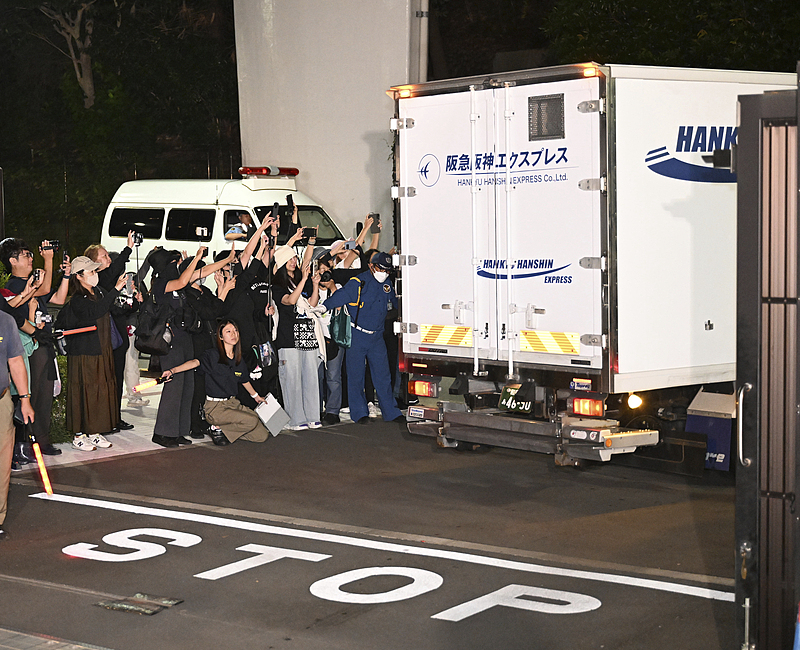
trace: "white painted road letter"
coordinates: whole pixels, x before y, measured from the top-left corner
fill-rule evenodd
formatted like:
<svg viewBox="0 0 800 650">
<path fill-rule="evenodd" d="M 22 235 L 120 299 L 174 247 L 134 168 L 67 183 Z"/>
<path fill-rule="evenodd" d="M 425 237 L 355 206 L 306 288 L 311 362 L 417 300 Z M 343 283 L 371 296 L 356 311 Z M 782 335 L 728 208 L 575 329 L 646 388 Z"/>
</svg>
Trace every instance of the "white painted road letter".
<svg viewBox="0 0 800 650">
<path fill-rule="evenodd" d="M 336 602 L 360 604 L 373 604 L 395 602 L 415 597 L 434 590 L 442 585 L 444 579 L 439 575 L 427 570 L 405 567 L 370 567 L 350 571 L 317 581 L 310 586 L 310 591 L 315 597 Z M 407 585 L 385 592 L 370 594 L 362 594 L 343 591 L 340 587 L 359 580 L 363 580 L 374 576 L 398 576 L 411 578 L 413 582 Z"/>
<path fill-rule="evenodd" d="M 151 558 L 165 553 L 167 549 L 163 545 L 149 542 L 131 539 L 135 536 L 144 535 L 170 540 L 168 544 L 183 547 L 190 547 L 201 542 L 202 538 L 193 534 L 169 530 L 153 528 L 141 528 L 121 531 L 105 535 L 102 539 L 106 544 L 125 549 L 134 549 L 133 553 L 120 554 L 94 550 L 98 545 L 83 543 L 78 543 L 63 548 L 62 552 L 68 556 L 107 562 L 125 562 Z"/>
<path fill-rule="evenodd" d="M 590 596 L 568 592 L 512 584 L 486 595 L 434 615 L 432 618 L 442 620 L 457 622 L 496 606 L 502 606 L 550 614 L 573 614 L 591 611 L 600 607 L 602 602 Z M 520 596 L 527 596 L 539 600 L 528 600 Z"/>
<path fill-rule="evenodd" d="M 238 548 L 235 550 L 256 553 L 256 556 L 231 563 L 222 567 L 197 574 L 193 577 L 210 580 L 215 580 L 225 577 L 281 559 L 288 558 L 317 562 L 332 557 L 327 555 L 253 544 L 249 544 Z"/>
</svg>

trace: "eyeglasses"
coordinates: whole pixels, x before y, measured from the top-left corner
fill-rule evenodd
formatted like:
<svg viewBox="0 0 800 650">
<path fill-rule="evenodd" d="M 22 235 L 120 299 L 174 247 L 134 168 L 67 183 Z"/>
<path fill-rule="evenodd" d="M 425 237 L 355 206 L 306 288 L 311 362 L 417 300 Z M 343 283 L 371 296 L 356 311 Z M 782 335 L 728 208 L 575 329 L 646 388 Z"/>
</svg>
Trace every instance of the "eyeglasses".
<svg viewBox="0 0 800 650">
<path fill-rule="evenodd" d="M 28 258 L 32 259 L 34 256 L 32 252 L 28 251 L 21 251 L 19 255 L 18 254 L 18 259 L 23 258 Z"/>
</svg>

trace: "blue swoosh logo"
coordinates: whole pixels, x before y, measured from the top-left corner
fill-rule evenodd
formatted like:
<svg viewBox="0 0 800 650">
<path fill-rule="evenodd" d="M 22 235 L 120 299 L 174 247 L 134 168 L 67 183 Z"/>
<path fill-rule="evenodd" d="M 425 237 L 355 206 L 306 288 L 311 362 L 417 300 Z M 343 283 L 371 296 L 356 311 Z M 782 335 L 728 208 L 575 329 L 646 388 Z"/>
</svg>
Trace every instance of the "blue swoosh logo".
<svg viewBox="0 0 800 650">
<path fill-rule="evenodd" d="M 530 273 L 512 274 L 511 279 L 519 279 L 528 278 L 551 274 L 561 271 L 569 267 L 570 263 L 565 266 L 555 269 Z M 497 279 L 502 280 L 507 279 L 507 274 L 499 274 L 491 271 L 480 269 L 476 272 L 478 276 L 491 279 Z"/>
<path fill-rule="evenodd" d="M 660 175 L 679 180 L 709 183 L 735 183 L 737 179 L 736 174 L 726 169 L 715 168 L 697 165 L 685 162 L 669 156 L 665 146 L 648 152 L 645 161 L 649 169 Z"/>
</svg>

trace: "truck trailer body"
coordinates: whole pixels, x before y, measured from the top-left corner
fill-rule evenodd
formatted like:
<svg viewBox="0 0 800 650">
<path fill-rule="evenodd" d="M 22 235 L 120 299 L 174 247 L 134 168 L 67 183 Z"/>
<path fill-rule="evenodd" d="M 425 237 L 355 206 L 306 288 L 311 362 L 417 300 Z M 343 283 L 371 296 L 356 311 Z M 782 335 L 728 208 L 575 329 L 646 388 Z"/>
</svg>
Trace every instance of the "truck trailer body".
<svg viewBox="0 0 800 650">
<path fill-rule="evenodd" d="M 608 417 L 594 428 L 567 418 L 584 415 L 606 416 L 607 399 L 639 392 L 730 382 L 735 378 L 736 268 L 735 174 L 713 164 L 714 152 L 730 150 L 737 140 L 737 95 L 795 87 L 792 74 L 662 68 L 589 63 L 391 88 L 396 104 L 396 196 L 400 251 L 402 349 L 406 371 L 418 377 L 461 376 L 459 392 L 468 394 L 507 387 L 501 405 L 528 414 L 511 427 L 529 429 L 514 446 L 531 446 L 526 434 L 547 436 L 547 450 L 562 454 L 569 437 L 584 440 L 583 457 L 609 457 L 608 449 L 633 451 L 637 439 L 653 445 L 653 436 L 633 436 Z M 450 404 L 439 408 L 437 436 L 444 435 L 449 417 L 465 428 L 480 415 L 475 411 L 447 416 Z M 630 442 L 609 444 L 597 427 Z M 590 442 L 604 442 L 605 453 L 585 453 Z M 489 413 L 505 420 L 496 430 L 508 434 L 507 416 Z M 479 440 L 491 444 L 485 420 Z M 591 404 L 593 395 L 604 404 L 598 412 Z M 589 410 L 571 409 L 576 399 Z"/>
</svg>

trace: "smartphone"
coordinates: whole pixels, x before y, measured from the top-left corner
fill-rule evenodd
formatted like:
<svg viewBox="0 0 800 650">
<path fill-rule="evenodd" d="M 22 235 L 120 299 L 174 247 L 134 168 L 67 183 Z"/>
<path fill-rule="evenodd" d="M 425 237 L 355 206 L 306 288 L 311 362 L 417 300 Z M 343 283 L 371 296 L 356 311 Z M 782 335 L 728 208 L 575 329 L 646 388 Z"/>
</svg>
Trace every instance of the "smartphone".
<svg viewBox="0 0 800 650">
<path fill-rule="evenodd" d="M 344 246 L 343 245 L 344 250 L 353 250 L 356 248 L 357 244 L 355 240 L 347 240 L 349 241 L 345 241 Z"/>
<path fill-rule="evenodd" d="M 318 259 L 314 259 L 313 261 L 312 259 L 312 273 L 315 274 L 318 272 L 319 265 L 319 261 Z"/>
<path fill-rule="evenodd" d="M 317 234 L 317 227 L 303 227 L 302 238 L 316 238 Z"/>
<path fill-rule="evenodd" d="M 37 283 L 42 277 L 43 272 L 42 269 L 35 269 L 34 272 L 34 279 Z"/>
<path fill-rule="evenodd" d="M 286 200 L 288 209 L 287 213 L 290 217 L 294 209 L 294 205 L 293 196 L 292 194 L 286 194 Z"/>
<path fill-rule="evenodd" d="M 367 216 L 372 217 L 373 221 L 371 225 L 370 231 L 372 234 L 381 232 L 380 227 L 380 213 L 371 213 Z"/>
<path fill-rule="evenodd" d="M 272 207 L 271 216 L 275 218 L 279 218 L 279 203 L 275 202 Z"/>
</svg>

